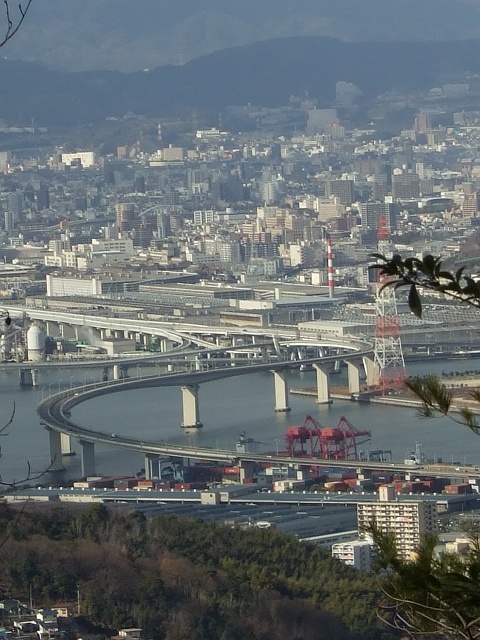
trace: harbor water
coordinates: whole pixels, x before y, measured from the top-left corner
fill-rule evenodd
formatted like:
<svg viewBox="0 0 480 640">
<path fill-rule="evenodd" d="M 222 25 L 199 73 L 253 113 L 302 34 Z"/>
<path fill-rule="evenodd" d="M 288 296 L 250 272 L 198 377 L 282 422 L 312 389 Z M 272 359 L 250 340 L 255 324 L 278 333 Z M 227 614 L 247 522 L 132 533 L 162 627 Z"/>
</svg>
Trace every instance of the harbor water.
<svg viewBox="0 0 480 640">
<path fill-rule="evenodd" d="M 413 451 L 417 442 L 428 459 L 442 458 L 447 463 L 480 465 L 480 437 L 446 418 L 426 420 L 418 417 L 415 409 L 335 400 L 331 405 L 317 405 L 314 397 L 290 395 L 291 412 L 287 413 L 274 413 L 273 375 L 269 373 L 255 373 L 200 385 L 200 414 L 204 427 L 198 430 L 181 430 L 181 391 L 177 388 L 155 388 L 116 393 L 98 397 L 75 407 L 71 419 L 84 426 L 111 434 L 127 435 L 151 441 L 192 444 L 216 448 L 233 448 L 242 431 L 259 443 L 259 450 L 276 452 L 285 448 L 284 437 L 288 426 L 303 424 L 306 416 L 311 415 L 323 426 L 336 426 L 343 415 L 358 429 L 372 431 L 371 441 L 360 444 L 359 449 L 372 450 L 376 449 L 391 450 L 394 461 L 401 461 Z M 12 424 L 0 438 L 2 453 L 0 468 L 3 481 L 20 481 L 25 477 L 29 464 L 34 475 L 49 466 L 48 434 L 39 422 L 35 409 L 42 398 L 66 388 L 100 381 L 101 371 L 77 368 L 68 377 L 64 369 L 41 370 L 41 384 L 37 389 L 19 387 L 18 371 L 0 372 L 0 425 L 7 423 L 15 403 L 15 416 Z M 97 471 L 104 475 L 133 475 L 144 466 L 141 456 L 123 449 L 104 446 L 96 446 Z M 480 369 L 480 359 L 414 363 L 409 366 L 409 375 Z M 295 370 L 289 376 L 289 388 L 306 388 L 315 386 L 315 373 Z M 80 478 L 80 455 L 65 458 L 67 468 L 61 479 Z M 143 368 L 131 368 L 133 376 L 156 373 Z M 332 375 L 331 381 L 335 386 L 337 376 Z M 47 476 L 37 482 L 50 481 Z M 73 448 L 78 451 L 78 444 L 73 442 Z"/>
</svg>

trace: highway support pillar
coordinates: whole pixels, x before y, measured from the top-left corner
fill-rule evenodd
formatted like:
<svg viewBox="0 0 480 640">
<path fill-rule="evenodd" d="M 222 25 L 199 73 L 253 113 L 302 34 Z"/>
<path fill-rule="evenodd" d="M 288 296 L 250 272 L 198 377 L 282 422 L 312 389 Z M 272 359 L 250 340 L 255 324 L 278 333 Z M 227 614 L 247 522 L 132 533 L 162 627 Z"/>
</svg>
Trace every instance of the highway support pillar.
<svg viewBox="0 0 480 640">
<path fill-rule="evenodd" d="M 183 420 L 181 426 L 183 428 L 200 428 L 203 426 L 200 420 L 198 394 L 199 386 L 197 383 L 192 385 L 185 385 L 181 387 L 182 394 L 183 414 Z"/>
<path fill-rule="evenodd" d="M 113 366 L 113 379 L 116 380 L 121 380 L 125 379 L 129 377 L 128 369 L 128 365 L 119 365 L 117 364 Z"/>
<path fill-rule="evenodd" d="M 348 382 L 349 394 L 360 394 L 360 363 L 351 361 L 347 361 Z"/>
<path fill-rule="evenodd" d="M 54 471 L 60 471 L 64 470 L 64 467 L 62 459 L 62 455 L 61 434 L 58 432 L 47 428 L 49 435 L 50 457 L 50 463 L 49 470 Z"/>
<path fill-rule="evenodd" d="M 374 386 L 378 377 L 378 373 L 377 368 L 373 360 L 368 357 L 363 357 L 363 361 L 365 369 L 367 386 L 370 387 Z"/>
<path fill-rule="evenodd" d="M 316 371 L 317 389 L 317 398 L 316 402 L 319 404 L 329 404 L 332 402 L 330 396 L 329 374 L 326 368 L 327 367 L 317 364 L 312 365 Z"/>
<path fill-rule="evenodd" d="M 147 480 L 156 479 L 160 478 L 160 469 L 159 456 L 155 454 L 146 454 L 144 459 L 145 477 Z"/>
<path fill-rule="evenodd" d="M 39 373 L 38 369 L 31 369 L 31 374 L 32 386 L 35 388 L 39 386 Z"/>
<path fill-rule="evenodd" d="M 38 387 L 39 383 L 39 373 L 37 369 L 31 368 L 25 368 L 20 370 L 19 374 L 20 378 L 20 386 L 27 387 Z"/>
<path fill-rule="evenodd" d="M 61 433 L 61 452 L 62 456 L 68 456 L 75 455 L 75 453 L 72 449 L 71 444 L 71 439 L 70 435 L 63 433 Z"/>
<path fill-rule="evenodd" d="M 79 442 L 81 446 L 81 460 L 82 476 L 86 478 L 92 476 L 96 476 L 94 443 L 81 440 Z"/>
<path fill-rule="evenodd" d="M 251 461 L 241 461 L 239 468 L 239 479 L 241 484 L 245 483 L 245 481 L 253 479 L 254 475 L 255 463 Z"/>
<path fill-rule="evenodd" d="M 310 477 L 311 465 L 295 465 L 295 469 L 296 475 L 297 480 L 308 480 Z"/>
<path fill-rule="evenodd" d="M 275 405 L 274 412 L 289 412 L 291 409 L 289 405 L 287 370 L 272 370 L 274 377 Z"/>
</svg>

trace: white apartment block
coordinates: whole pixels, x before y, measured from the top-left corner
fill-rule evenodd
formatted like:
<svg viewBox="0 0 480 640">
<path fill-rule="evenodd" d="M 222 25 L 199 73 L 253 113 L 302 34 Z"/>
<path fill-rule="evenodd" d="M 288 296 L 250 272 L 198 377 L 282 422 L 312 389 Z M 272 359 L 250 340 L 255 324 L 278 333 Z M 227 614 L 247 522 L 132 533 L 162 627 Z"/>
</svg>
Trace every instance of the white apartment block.
<svg viewBox="0 0 480 640">
<path fill-rule="evenodd" d="M 372 561 L 375 555 L 374 545 L 369 540 L 356 540 L 344 542 L 336 543 L 332 545 L 332 557 L 338 559 L 348 566 L 351 566 L 358 570 L 369 572 L 371 568 Z"/>
<path fill-rule="evenodd" d="M 371 523 L 375 524 L 380 531 L 386 533 L 394 533 L 398 551 L 402 558 L 409 559 L 418 547 L 424 534 L 436 532 L 438 528 L 437 521 L 437 502 L 424 500 L 395 500 L 394 486 L 385 486 L 380 488 L 379 502 L 361 503 L 357 504 L 357 512 L 358 528 L 361 539 L 369 538 L 365 530 Z"/>
<path fill-rule="evenodd" d="M 61 153 L 61 161 L 63 165 L 70 166 L 78 162 L 83 166 L 81 167 L 88 168 L 96 165 L 96 159 L 94 151 L 79 151 L 71 153 Z"/>
<path fill-rule="evenodd" d="M 201 225 L 214 223 L 216 219 L 216 212 L 213 210 L 195 210 L 193 216 L 193 221 L 195 225 Z"/>
</svg>

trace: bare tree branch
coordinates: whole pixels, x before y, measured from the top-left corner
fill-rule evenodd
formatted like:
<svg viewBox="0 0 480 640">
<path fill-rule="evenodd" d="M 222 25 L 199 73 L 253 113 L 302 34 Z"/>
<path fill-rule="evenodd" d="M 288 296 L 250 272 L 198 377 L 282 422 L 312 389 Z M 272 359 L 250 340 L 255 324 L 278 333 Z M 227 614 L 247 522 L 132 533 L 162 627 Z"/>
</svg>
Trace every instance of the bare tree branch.
<svg viewBox="0 0 480 640">
<path fill-rule="evenodd" d="M 25 0 L 27 2 L 19 3 L 17 8 L 18 14 L 11 9 L 9 0 L 3 0 L 4 6 L 4 11 L 6 26 L 3 37 L 0 41 L 0 48 L 2 48 L 9 40 L 13 38 L 20 28 L 29 10 L 33 0 Z"/>
<path fill-rule="evenodd" d="M 31 466 L 27 460 L 27 472 L 21 480 L 14 480 L 11 482 L 4 482 L 0 472 L 0 487 L 4 487 L 14 489 L 21 484 L 23 484 L 28 481 L 37 480 L 45 475 L 52 470 L 55 460 L 54 458 L 48 467 L 39 473 L 32 473 Z M 7 436 L 6 430 L 13 422 L 15 416 L 16 408 L 15 402 L 14 401 L 12 412 L 8 421 L 0 429 L 0 436 Z M 1 446 L 0 448 L 0 459 L 1 457 Z"/>
<path fill-rule="evenodd" d="M 5 433 L 6 429 L 12 424 L 15 414 L 16 408 L 15 402 L 13 402 L 13 407 L 12 412 L 10 418 L 6 424 L 2 427 L 0 429 L 0 435 L 5 436 L 9 433 Z M 0 450 L 0 455 L 1 453 L 1 448 Z"/>
</svg>

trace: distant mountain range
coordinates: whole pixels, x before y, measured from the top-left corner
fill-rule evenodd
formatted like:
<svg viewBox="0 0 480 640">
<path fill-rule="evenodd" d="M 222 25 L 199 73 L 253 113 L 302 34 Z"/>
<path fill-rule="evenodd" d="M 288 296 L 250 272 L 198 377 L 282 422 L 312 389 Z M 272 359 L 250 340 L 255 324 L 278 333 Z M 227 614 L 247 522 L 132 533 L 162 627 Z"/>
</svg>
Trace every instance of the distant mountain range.
<svg viewBox="0 0 480 640">
<path fill-rule="evenodd" d="M 480 38 L 480 1 L 474 0 L 183 0 L 34 0 L 30 13 L 21 30 L 1 53 L 9 58 L 42 63 L 72 72 L 99 69 L 134 71 L 169 64 L 181 64 L 200 56 L 227 48 L 283 37 L 326 36 L 348 41 L 394 41 L 437 40 L 442 41 Z"/>
<path fill-rule="evenodd" d="M 367 99 L 391 89 L 426 89 L 449 82 L 461 81 L 469 74 L 480 74 L 480 40 L 444 43 L 438 42 L 415 42 L 347 43 L 328 38 L 305 37 L 279 39 L 220 51 L 194 60 L 182 66 L 167 66 L 130 74 L 108 71 L 65 73 L 31 63 L 0 60 L 0 117 L 8 121 L 29 122 L 32 116 L 38 124 L 79 124 L 99 121 L 109 116 L 121 116 L 129 112 L 157 116 L 199 111 L 217 113 L 230 104 L 278 105 L 287 103 L 290 95 L 309 96 L 318 100 L 319 106 L 331 106 L 335 95 L 335 83 L 340 80 L 356 83 Z"/>
</svg>

